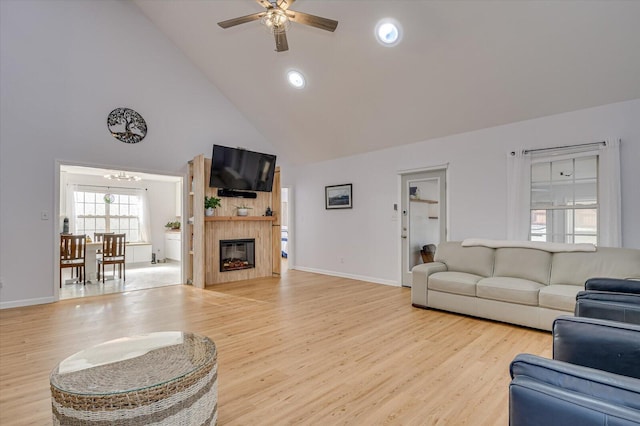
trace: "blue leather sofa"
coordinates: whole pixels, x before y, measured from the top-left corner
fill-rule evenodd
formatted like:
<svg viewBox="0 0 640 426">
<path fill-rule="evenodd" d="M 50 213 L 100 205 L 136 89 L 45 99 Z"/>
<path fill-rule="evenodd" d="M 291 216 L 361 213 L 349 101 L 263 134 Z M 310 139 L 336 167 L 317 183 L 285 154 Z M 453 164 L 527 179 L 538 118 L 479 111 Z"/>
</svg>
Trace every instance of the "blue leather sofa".
<svg viewBox="0 0 640 426">
<path fill-rule="evenodd" d="M 510 371 L 512 379 L 509 390 L 509 421 L 511 426 L 546 425 L 595 425 L 619 426 L 640 425 L 640 325 L 598 319 L 561 316 L 553 324 L 553 360 L 529 354 L 520 354 L 511 362 Z"/>
<path fill-rule="evenodd" d="M 606 319 L 636 324 L 640 324 L 640 281 L 606 278 L 593 278 L 585 281 L 585 290 L 578 293 L 576 297 L 575 316 L 586 317 Z"/>
</svg>

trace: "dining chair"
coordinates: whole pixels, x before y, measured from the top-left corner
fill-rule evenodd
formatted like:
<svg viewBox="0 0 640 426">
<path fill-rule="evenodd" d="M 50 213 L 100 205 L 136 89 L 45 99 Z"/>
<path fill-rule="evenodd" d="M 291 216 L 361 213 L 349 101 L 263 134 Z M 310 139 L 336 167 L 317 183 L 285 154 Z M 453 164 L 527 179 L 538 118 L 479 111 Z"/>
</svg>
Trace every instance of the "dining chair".
<svg viewBox="0 0 640 426">
<path fill-rule="evenodd" d="M 74 268 L 78 270 L 78 280 L 82 279 L 84 284 L 86 284 L 86 269 L 85 265 L 86 247 L 86 235 L 78 235 L 60 234 L 60 288 L 62 288 L 62 270 L 65 268 Z"/>
<path fill-rule="evenodd" d="M 104 235 L 109 235 L 116 234 L 113 232 L 95 232 L 94 235 L 94 242 L 102 242 L 104 238 Z"/>
<path fill-rule="evenodd" d="M 94 242 L 102 242 L 104 239 L 104 235 L 109 235 L 116 234 L 113 232 L 94 232 Z M 96 260 L 98 260 L 102 258 L 102 249 L 98 249 L 97 251 L 96 249 Z"/>
<path fill-rule="evenodd" d="M 113 265 L 114 277 L 116 265 L 118 265 L 118 273 L 119 277 L 126 281 L 125 260 L 126 234 L 104 234 L 102 243 L 102 258 L 97 260 L 98 264 L 97 277 L 99 281 L 101 275 L 102 277 L 102 282 L 105 283 L 105 274 L 104 267 L 109 264 Z"/>
</svg>

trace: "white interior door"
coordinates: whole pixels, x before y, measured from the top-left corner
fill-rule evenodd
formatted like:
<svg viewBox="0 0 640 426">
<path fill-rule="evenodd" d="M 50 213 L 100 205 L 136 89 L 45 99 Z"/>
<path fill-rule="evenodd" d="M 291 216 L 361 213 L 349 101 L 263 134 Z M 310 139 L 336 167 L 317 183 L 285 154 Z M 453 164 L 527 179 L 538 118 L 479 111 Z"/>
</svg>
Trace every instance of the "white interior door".
<svg viewBox="0 0 640 426">
<path fill-rule="evenodd" d="M 422 263 L 421 249 L 425 246 L 432 244 L 437 246 L 441 241 L 446 241 L 446 169 L 404 174 L 401 179 L 401 210 L 402 218 L 401 222 L 402 278 L 402 285 L 408 287 L 412 285 L 411 269 L 415 266 Z"/>
</svg>

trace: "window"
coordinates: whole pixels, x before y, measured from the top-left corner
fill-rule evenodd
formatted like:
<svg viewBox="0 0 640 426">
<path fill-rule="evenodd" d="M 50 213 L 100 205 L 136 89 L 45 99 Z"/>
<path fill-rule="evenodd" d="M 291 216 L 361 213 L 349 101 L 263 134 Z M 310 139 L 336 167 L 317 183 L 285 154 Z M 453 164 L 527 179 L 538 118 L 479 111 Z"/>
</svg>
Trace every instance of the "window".
<svg viewBox="0 0 640 426">
<path fill-rule="evenodd" d="M 611 138 L 604 141 L 537 149 L 522 149 L 511 151 L 507 157 L 507 238 L 514 240 L 557 241 L 577 243 L 587 241 L 595 243 L 600 246 L 622 247 L 620 148 L 620 139 Z"/>
<path fill-rule="evenodd" d="M 531 166 L 530 232 L 528 237 L 532 241 L 543 241 L 569 243 L 598 243 L 598 219 L 599 215 L 598 194 L 598 155 L 591 153 L 585 155 L 565 156 L 554 159 L 548 158 L 533 159 Z"/>
<path fill-rule="evenodd" d="M 110 232 L 126 234 L 126 242 L 133 242 L 141 241 L 140 225 L 141 205 L 140 197 L 133 195 L 100 192 L 74 191 L 74 197 L 76 222 L 75 227 L 75 233 L 86 234 L 92 237 L 95 232 Z"/>
</svg>

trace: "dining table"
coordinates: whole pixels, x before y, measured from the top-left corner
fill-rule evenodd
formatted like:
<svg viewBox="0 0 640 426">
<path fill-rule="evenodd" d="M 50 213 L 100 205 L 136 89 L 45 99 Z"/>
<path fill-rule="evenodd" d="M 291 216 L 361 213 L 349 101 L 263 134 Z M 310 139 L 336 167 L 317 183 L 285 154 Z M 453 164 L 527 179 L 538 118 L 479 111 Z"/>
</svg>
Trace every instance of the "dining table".
<svg viewBox="0 0 640 426">
<path fill-rule="evenodd" d="M 102 249 L 103 242 L 86 242 L 85 263 L 85 267 L 86 281 L 90 283 L 97 280 L 97 252 Z"/>
</svg>

